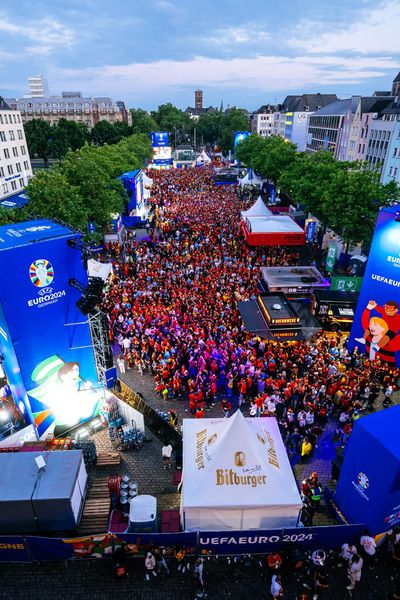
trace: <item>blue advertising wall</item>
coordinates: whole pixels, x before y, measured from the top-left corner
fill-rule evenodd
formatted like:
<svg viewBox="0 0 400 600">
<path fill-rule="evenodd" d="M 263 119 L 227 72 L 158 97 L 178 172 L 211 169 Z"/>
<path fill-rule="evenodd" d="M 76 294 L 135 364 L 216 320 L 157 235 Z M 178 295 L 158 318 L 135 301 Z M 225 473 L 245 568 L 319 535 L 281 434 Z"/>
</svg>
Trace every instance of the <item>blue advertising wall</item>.
<svg viewBox="0 0 400 600">
<path fill-rule="evenodd" d="M 143 174 L 141 170 L 137 169 L 130 172 L 126 172 L 122 174 L 119 178 L 122 182 L 127 193 L 129 197 L 127 206 L 128 212 L 135 210 L 137 208 L 141 208 L 143 200 L 144 195 L 143 182 Z"/>
<path fill-rule="evenodd" d="M 366 354 L 370 359 L 379 358 L 383 361 L 400 366 L 400 314 L 398 309 L 400 305 L 400 222 L 396 221 L 400 212 L 400 205 L 380 209 L 378 217 L 361 290 L 348 346 L 351 352 L 357 345 L 359 351 Z M 395 302 L 394 306 L 387 306 L 391 302 Z"/>
<path fill-rule="evenodd" d="M 343 508 L 346 515 L 354 522 L 364 522 L 366 526 L 374 535 L 387 530 L 394 525 L 400 523 L 400 445 L 399 441 L 400 421 L 400 405 L 356 420 L 352 434 L 348 443 L 337 486 L 335 497 Z"/>
<path fill-rule="evenodd" d="M 27 411 L 35 423 L 39 437 L 45 437 L 49 433 L 61 435 L 71 428 L 95 415 L 98 411 L 103 392 L 97 378 L 87 318 L 78 311 L 76 304 L 82 293 L 68 285 L 72 278 L 84 284 L 88 282 L 79 251 L 69 246 L 66 241 L 77 238 L 77 234 L 67 228 L 47 220 L 39 220 L 0 227 L 0 265 L 4 283 L 0 290 L 0 302 L 14 352 L 10 352 L 10 360 L 5 363 L 5 370 L 14 387 L 19 386 L 19 396 L 27 405 Z M 14 374 L 16 363 L 20 373 Z"/>
</svg>

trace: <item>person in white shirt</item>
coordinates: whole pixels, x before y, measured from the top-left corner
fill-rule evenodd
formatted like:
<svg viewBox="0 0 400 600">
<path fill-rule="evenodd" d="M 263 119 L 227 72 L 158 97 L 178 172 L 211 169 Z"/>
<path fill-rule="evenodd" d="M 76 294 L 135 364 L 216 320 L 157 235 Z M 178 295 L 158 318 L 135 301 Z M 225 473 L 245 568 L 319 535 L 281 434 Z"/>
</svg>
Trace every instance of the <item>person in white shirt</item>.
<svg viewBox="0 0 400 600">
<path fill-rule="evenodd" d="M 126 371 L 125 362 L 124 357 L 125 356 L 121 355 L 117 358 L 117 364 L 120 371 L 123 375 Z"/>
<path fill-rule="evenodd" d="M 371 557 L 375 555 L 376 551 L 376 544 L 374 538 L 369 535 L 367 531 L 361 536 L 360 540 L 360 544 L 363 548 L 364 552 L 366 556 Z"/>
<path fill-rule="evenodd" d="M 280 575 L 275 575 L 272 576 L 272 578 L 270 591 L 274 600 L 276 600 L 283 595 L 283 591 L 281 578 Z"/>
<path fill-rule="evenodd" d="M 348 570 L 348 574 L 350 581 L 350 585 L 346 587 L 349 591 L 355 588 L 355 584 L 361 580 L 363 561 L 361 557 L 357 554 L 354 554 L 350 561 Z"/>
<path fill-rule="evenodd" d="M 162 448 L 162 456 L 164 465 L 163 466 L 164 470 L 170 468 L 171 464 L 171 459 L 172 451 L 173 449 L 171 444 L 169 443 L 165 443 Z"/>
<path fill-rule="evenodd" d="M 357 549 L 354 545 L 346 543 L 342 545 L 341 550 L 340 556 L 344 559 L 348 561 L 350 561 L 355 554 L 357 553 Z"/>
</svg>

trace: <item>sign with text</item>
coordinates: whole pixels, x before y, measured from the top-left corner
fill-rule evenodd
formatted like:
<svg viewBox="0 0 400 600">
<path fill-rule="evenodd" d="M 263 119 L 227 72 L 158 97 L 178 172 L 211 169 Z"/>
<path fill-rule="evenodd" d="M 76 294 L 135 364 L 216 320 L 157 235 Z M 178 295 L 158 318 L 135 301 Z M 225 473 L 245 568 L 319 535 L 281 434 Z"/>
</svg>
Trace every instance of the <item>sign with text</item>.
<svg viewBox="0 0 400 600">
<path fill-rule="evenodd" d="M 331 276 L 331 285 L 330 289 L 333 291 L 343 291 L 358 292 L 360 291 L 363 279 L 362 277 L 335 276 Z"/>
</svg>

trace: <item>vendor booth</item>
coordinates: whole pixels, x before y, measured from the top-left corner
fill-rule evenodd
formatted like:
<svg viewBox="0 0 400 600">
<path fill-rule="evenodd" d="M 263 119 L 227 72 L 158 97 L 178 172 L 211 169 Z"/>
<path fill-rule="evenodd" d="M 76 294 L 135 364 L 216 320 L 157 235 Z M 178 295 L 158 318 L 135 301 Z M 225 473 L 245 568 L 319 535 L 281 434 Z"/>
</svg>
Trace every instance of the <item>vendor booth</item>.
<svg viewBox="0 0 400 600">
<path fill-rule="evenodd" d="M 207 165 L 211 163 L 211 160 L 204 150 L 199 154 L 199 155 L 196 160 L 196 166 L 198 166 Z"/>
<path fill-rule="evenodd" d="M 261 217 L 254 216 L 246 217 L 242 222 L 242 230 L 247 243 L 251 246 L 283 246 L 304 245 L 306 241 L 305 238 L 305 232 L 291 217 L 282 215 Z"/>
<path fill-rule="evenodd" d="M 363 522 L 373 535 L 386 531 L 395 525 L 400 525 L 400 444 L 399 440 L 400 420 L 400 406 L 396 406 L 356 420 L 353 431 L 347 446 L 337 486 L 335 498 L 337 502 L 341 507 L 345 516 L 352 522 Z"/>
<path fill-rule="evenodd" d="M 269 217 L 273 214 L 266 206 L 260 195 L 255 203 L 246 211 L 241 211 L 241 218 L 244 220 L 250 217 L 259 217 L 257 218 Z"/>
<path fill-rule="evenodd" d="M 295 527 L 302 504 L 277 423 L 276 418 L 246 418 L 238 410 L 230 419 L 184 419 L 183 424 L 183 481 L 181 501 L 181 518 L 183 528 L 187 531 L 216 531 L 261 529 L 287 527 Z"/>
</svg>

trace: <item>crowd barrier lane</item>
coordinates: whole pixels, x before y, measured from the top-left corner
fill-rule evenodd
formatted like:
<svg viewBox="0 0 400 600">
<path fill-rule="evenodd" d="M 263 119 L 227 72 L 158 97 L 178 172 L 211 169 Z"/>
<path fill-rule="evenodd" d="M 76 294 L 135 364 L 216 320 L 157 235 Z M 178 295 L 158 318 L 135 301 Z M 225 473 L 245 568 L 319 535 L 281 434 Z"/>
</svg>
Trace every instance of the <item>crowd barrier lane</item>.
<svg viewBox="0 0 400 600">
<path fill-rule="evenodd" d="M 0 562 L 18 562 L 55 561 L 77 559 L 94 559 L 111 557 L 116 547 L 124 546 L 129 557 L 143 557 L 149 549 L 162 546 L 167 557 L 183 550 L 187 556 L 265 554 L 275 550 L 285 551 L 292 547 L 308 550 L 337 548 L 344 543 L 357 543 L 364 528 L 362 524 L 317 527 L 238 531 L 215 531 L 164 533 L 124 533 L 114 534 L 107 532 L 84 537 L 66 538 L 54 538 L 34 536 L 0 536 Z"/>
</svg>

